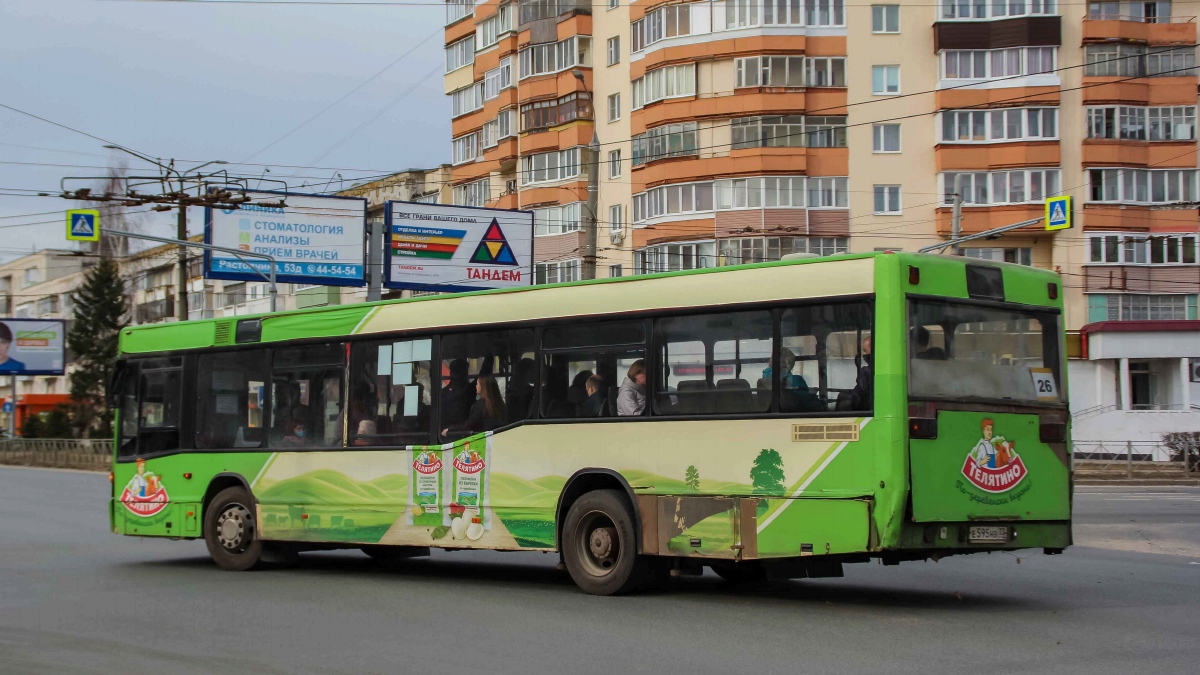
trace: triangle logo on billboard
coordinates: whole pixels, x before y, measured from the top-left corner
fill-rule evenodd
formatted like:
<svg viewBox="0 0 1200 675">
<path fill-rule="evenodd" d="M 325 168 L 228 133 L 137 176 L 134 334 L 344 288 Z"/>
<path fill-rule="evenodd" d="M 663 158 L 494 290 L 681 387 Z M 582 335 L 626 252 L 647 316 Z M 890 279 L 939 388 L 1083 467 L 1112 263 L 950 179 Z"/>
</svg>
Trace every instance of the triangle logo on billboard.
<svg viewBox="0 0 1200 675">
<path fill-rule="evenodd" d="M 480 264 L 505 265 L 517 265 L 518 263 L 496 219 L 493 219 L 487 230 L 471 258 L 470 262 Z"/>
</svg>

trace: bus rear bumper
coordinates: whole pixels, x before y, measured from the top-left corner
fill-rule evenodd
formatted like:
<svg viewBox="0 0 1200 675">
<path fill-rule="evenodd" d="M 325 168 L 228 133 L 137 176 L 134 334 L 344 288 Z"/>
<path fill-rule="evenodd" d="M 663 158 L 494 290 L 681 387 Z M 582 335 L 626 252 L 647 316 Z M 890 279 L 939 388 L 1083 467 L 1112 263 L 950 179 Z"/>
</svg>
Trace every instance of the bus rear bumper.
<svg viewBox="0 0 1200 675">
<path fill-rule="evenodd" d="M 989 521 L 914 523 L 906 523 L 902 529 L 899 550 L 953 550 L 957 553 L 998 550 L 1010 550 L 1036 548 L 1049 549 L 1056 552 L 1072 545 L 1071 521 Z"/>
</svg>

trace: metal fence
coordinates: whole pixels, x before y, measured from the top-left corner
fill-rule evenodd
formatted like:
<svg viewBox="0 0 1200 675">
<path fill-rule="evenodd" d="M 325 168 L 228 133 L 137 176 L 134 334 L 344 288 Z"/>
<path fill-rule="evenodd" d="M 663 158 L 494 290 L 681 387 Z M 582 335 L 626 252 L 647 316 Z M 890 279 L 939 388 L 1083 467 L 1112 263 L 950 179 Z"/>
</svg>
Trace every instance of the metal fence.
<svg viewBox="0 0 1200 675">
<path fill-rule="evenodd" d="M 0 441 L 0 464 L 102 470 L 108 469 L 112 463 L 113 441 L 106 439 L 11 439 Z"/>
<path fill-rule="evenodd" d="M 1186 475 L 1199 469 L 1195 450 L 1188 454 L 1175 451 L 1160 442 L 1146 441 L 1073 441 L 1072 450 L 1077 474 L 1095 474 L 1107 476 L 1123 475 L 1128 478 L 1147 477 L 1161 477 L 1175 475 Z"/>
</svg>

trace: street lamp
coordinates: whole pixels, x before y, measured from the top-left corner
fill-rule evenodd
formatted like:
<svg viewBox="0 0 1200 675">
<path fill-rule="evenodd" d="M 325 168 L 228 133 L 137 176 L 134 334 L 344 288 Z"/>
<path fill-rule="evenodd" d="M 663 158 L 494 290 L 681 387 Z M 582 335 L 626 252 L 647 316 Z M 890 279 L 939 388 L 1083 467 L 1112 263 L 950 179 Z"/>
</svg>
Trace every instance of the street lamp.
<svg viewBox="0 0 1200 675">
<path fill-rule="evenodd" d="M 588 147 L 589 155 L 589 168 L 587 204 L 589 216 L 585 229 L 585 241 L 583 246 L 581 278 L 585 280 L 596 279 L 598 223 L 596 211 L 598 204 L 599 144 L 596 120 L 597 114 L 593 93 L 587 85 L 583 70 L 574 69 L 570 72 L 580 83 L 587 94 L 593 115 L 593 135 Z"/>
</svg>

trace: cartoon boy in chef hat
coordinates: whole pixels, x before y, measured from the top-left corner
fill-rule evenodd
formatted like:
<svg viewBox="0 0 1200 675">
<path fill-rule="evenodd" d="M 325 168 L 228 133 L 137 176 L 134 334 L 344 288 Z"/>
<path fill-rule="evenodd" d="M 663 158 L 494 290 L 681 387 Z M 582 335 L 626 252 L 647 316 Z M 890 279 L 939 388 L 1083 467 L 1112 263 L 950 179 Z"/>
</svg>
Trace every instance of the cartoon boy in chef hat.
<svg viewBox="0 0 1200 675">
<path fill-rule="evenodd" d="M 980 467 L 996 468 L 1008 462 L 1002 460 L 998 465 L 997 446 L 1006 442 L 1004 437 L 994 437 L 994 420 L 985 417 L 981 422 L 982 437 L 973 448 L 972 454 Z"/>
</svg>

